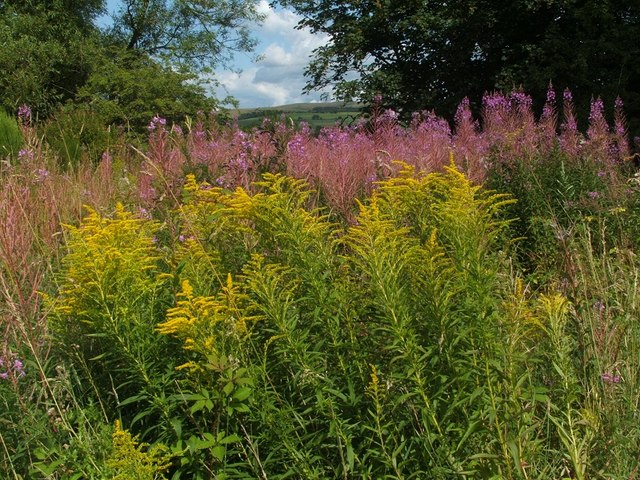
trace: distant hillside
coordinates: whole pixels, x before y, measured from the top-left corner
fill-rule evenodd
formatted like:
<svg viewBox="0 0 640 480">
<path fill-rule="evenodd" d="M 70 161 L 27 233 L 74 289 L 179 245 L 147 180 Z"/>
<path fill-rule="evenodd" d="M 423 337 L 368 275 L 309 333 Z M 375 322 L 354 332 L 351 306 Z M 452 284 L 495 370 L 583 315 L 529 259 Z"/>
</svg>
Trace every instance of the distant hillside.
<svg viewBox="0 0 640 480">
<path fill-rule="evenodd" d="M 265 117 L 272 118 L 278 118 L 283 115 L 297 123 L 302 122 L 308 123 L 312 129 L 317 130 L 323 127 L 335 125 L 337 123 L 350 123 L 357 118 L 362 111 L 364 105 L 354 102 L 318 102 L 314 103 L 300 103 L 276 106 L 237 110 L 239 127 L 248 128 L 259 125 Z"/>
</svg>

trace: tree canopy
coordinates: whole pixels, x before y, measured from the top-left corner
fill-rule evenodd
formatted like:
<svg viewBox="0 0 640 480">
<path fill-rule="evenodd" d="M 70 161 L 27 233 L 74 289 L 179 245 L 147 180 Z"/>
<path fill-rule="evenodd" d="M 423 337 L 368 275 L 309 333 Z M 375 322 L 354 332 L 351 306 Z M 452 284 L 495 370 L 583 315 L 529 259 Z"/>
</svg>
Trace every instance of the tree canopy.
<svg viewBox="0 0 640 480">
<path fill-rule="evenodd" d="M 354 98 L 369 100 L 380 93 L 387 104 L 407 113 L 418 109 L 435 108 L 442 114 L 451 114 L 465 95 L 477 103 L 485 91 L 522 88 L 541 100 L 550 82 L 560 88 L 569 88 L 588 102 L 592 94 L 607 97 L 621 96 L 636 115 L 640 108 L 640 41 L 640 3 L 634 0 L 517 0 L 510 2 L 483 0 L 442 1 L 438 0 L 348 0 L 337 2 L 330 0 L 280 0 L 281 4 L 292 8 L 303 17 L 298 26 L 330 35 L 329 43 L 317 49 L 307 69 L 308 90 L 332 86 L 339 99 Z"/>
<path fill-rule="evenodd" d="M 73 99 L 75 92 L 87 79 L 91 70 L 91 63 L 97 44 L 98 32 L 92 22 L 100 10 L 102 1 L 75 1 L 71 0 L 37 1 L 15 1 L 0 1 L 0 101 L 8 110 L 15 111 L 19 105 L 25 103 L 41 114 L 48 114 L 55 105 Z"/>
<path fill-rule="evenodd" d="M 0 94 L 0 106 L 14 113 L 20 104 L 28 104 L 39 118 L 45 118 L 63 105 L 87 104 L 108 121 L 141 128 L 154 113 L 175 117 L 215 105 L 214 100 L 207 97 L 203 82 L 216 83 L 211 73 L 214 67 L 227 64 L 234 52 L 250 50 L 255 46 L 247 22 L 261 20 L 256 8 L 257 0 L 121 0 L 119 10 L 113 15 L 110 27 L 101 27 L 97 22 L 98 17 L 106 13 L 105 0 L 0 0 Z"/>
<path fill-rule="evenodd" d="M 179 65 L 194 70 L 208 70 L 213 66 L 228 61 L 231 53 L 239 51 L 251 51 L 256 44 L 250 33 L 247 21 L 257 21 L 261 18 L 256 9 L 256 0 L 122 0 L 120 9 L 115 16 L 113 25 L 108 32 L 110 38 L 132 50 L 139 50 L 154 58 L 162 60 L 173 65 Z"/>
<path fill-rule="evenodd" d="M 77 102 L 88 106 L 100 113 L 105 123 L 121 125 L 132 131 L 144 131 L 152 117 L 159 114 L 170 121 L 177 122 L 186 114 L 192 114 L 198 111 L 209 111 L 217 106 L 217 100 L 207 97 L 203 87 L 199 85 L 195 74 L 183 73 L 158 63 L 146 55 L 139 52 L 110 47 L 95 59 L 95 69 L 84 85 L 79 88 L 76 98 Z"/>
</svg>

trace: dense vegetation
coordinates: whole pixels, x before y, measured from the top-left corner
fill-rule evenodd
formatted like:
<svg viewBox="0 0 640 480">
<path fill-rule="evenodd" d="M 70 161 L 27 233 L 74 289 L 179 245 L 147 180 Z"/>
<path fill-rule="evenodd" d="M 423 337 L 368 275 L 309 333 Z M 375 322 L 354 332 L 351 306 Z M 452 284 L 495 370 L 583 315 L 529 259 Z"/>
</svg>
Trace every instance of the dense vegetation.
<svg viewBox="0 0 640 480">
<path fill-rule="evenodd" d="M 408 121 L 412 112 L 432 108 L 451 122 L 459 100 L 468 96 L 473 113 L 478 115 L 485 92 L 523 90 L 532 95 L 536 109 L 542 108 L 549 82 L 561 89 L 569 88 L 578 98 L 576 114 L 582 128 L 586 127 L 591 96 L 602 98 L 610 106 L 618 96 L 625 99 L 632 138 L 640 133 L 640 41 L 640 12 L 637 0 L 519 0 L 510 2 L 469 0 L 454 2 L 391 0 L 314 1 L 282 0 L 269 3 L 290 8 L 302 17 L 298 26 L 326 35 L 329 42 L 317 49 L 307 68 L 308 90 L 331 87 L 337 100 L 372 104 L 380 95 L 386 107 L 392 108 Z M 250 53 L 256 45 L 249 28 L 261 20 L 258 0 L 119 0 L 117 9 L 104 20 L 106 0 L 0 0 L 0 106 L 13 115 L 22 104 L 30 105 L 35 119 L 47 120 L 61 111 L 82 110 L 96 116 L 104 124 L 142 134 L 150 117 L 161 114 L 170 121 L 183 121 L 184 116 L 235 104 L 233 99 L 212 99 L 210 87 L 216 83 L 214 70 L 230 65 L 234 52 Z"/>
<path fill-rule="evenodd" d="M 372 114 L 357 116 L 359 106 L 318 106 L 291 119 L 291 111 L 242 112 L 236 120 L 210 112 L 229 100 L 207 96 L 212 70 L 255 46 L 247 26 L 259 19 L 256 0 L 122 0 L 107 26 L 98 27 L 104 0 L 0 0 L 0 477 L 10 479 L 275 479 L 376 478 L 637 479 L 640 474 L 640 300 L 638 293 L 640 230 L 640 179 L 629 139 L 638 133 L 640 12 L 636 1 L 428 1 L 279 1 L 302 15 L 301 25 L 330 36 L 308 67 L 309 89 L 331 85 L 340 99 L 366 101 Z M 549 81 L 578 94 L 577 106 L 568 90 L 558 99 Z M 334 127 L 338 114 L 354 114 Z M 626 99 L 629 125 L 618 95 Z"/>
<path fill-rule="evenodd" d="M 4 161 L 0 165 L 0 306 L 0 477 L 9 479 L 386 478 L 631 479 L 639 476 L 640 428 L 637 418 L 640 383 L 639 264 L 640 186 L 628 147 L 621 102 L 617 101 L 611 128 L 599 100 L 592 101 L 589 129 L 579 132 L 569 91 L 558 102 L 551 90 L 541 115 L 535 118 L 529 97 L 521 93 L 486 95 L 479 124 L 466 100 L 459 106 L 454 127 L 430 112 L 416 113 L 408 126 L 399 125 L 396 112 L 376 107 L 369 118 L 348 127 L 327 128 L 314 137 L 306 127 L 268 120 L 250 133 L 201 115 L 180 125 L 155 116 L 147 126 L 147 145 L 132 147 L 119 132 L 92 129 L 96 137 L 72 143 L 84 134 L 61 126 L 58 144 L 40 133 L 28 108 L 21 108 L 19 122 L 0 117 Z"/>
<path fill-rule="evenodd" d="M 176 121 L 200 110 L 209 111 L 226 99 L 212 99 L 206 89 L 215 79 L 209 75 L 213 68 L 226 65 L 234 52 L 250 52 L 255 43 L 248 30 L 248 21 L 260 20 L 254 0 L 232 0 L 223 2 L 210 0 L 122 0 L 106 26 L 100 27 L 97 20 L 105 11 L 106 0 L 1 0 L 0 6 L 0 107 L 14 114 L 23 103 L 30 106 L 34 119 L 45 120 L 62 110 L 74 112 L 80 110 L 96 115 L 103 124 L 123 127 L 137 133 L 143 132 L 150 117 L 161 112 L 165 117 Z"/>
</svg>

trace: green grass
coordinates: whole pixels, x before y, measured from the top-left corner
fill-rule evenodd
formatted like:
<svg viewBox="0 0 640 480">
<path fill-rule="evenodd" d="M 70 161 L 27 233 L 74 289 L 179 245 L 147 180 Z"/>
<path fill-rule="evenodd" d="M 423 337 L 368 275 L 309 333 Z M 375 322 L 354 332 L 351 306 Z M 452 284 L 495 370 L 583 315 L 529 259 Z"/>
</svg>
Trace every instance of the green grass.
<svg viewBox="0 0 640 480">
<path fill-rule="evenodd" d="M 308 123 L 313 132 L 325 127 L 333 126 L 337 124 L 348 124 L 358 117 L 362 111 L 362 106 L 355 103 L 333 102 L 324 102 L 322 103 L 301 103 L 270 107 L 264 107 L 253 109 L 240 109 L 237 111 L 238 115 L 238 123 L 241 128 L 249 129 L 260 125 L 265 117 L 279 120 L 283 114 L 287 119 L 296 123 L 304 122 Z"/>
</svg>

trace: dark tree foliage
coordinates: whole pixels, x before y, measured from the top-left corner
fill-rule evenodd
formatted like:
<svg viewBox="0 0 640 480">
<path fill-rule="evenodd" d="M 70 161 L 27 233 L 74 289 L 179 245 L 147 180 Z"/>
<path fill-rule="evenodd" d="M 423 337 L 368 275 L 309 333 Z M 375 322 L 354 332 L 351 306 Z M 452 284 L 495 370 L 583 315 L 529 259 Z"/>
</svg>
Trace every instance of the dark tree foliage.
<svg viewBox="0 0 640 480">
<path fill-rule="evenodd" d="M 0 2 L 0 10 L 6 15 L 23 15 L 38 16 L 42 15 L 49 19 L 51 23 L 56 22 L 64 26 L 68 27 L 72 25 L 84 32 L 89 32 L 95 28 L 93 23 L 96 17 L 104 12 L 105 4 L 105 0 L 5 0 Z"/>
<path fill-rule="evenodd" d="M 90 74 L 92 59 L 98 44 L 98 33 L 92 22 L 95 16 L 101 11 L 102 1 L 57 0 L 25 1 L 15 0 L 0 2 L 0 86 L 0 104 L 13 113 L 21 103 L 29 104 L 38 115 L 45 116 L 57 105 L 73 98 L 77 89 L 84 83 Z"/>
<path fill-rule="evenodd" d="M 443 114 L 451 114 L 463 97 L 469 96 L 476 105 L 485 91 L 522 88 L 541 101 L 550 81 L 559 89 L 570 88 L 578 99 L 588 102 L 593 94 L 611 101 L 617 94 L 625 100 L 630 114 L 638 115 L 640 107 L 640 3 L 636 0 L 516 0 L 508 2 L 490 0 L 349 0 L 337 2 L 332 0 L 280 0 L 281 4 L 292 8 L 303 17 L 299 26 L 330 35 L 330 42 L 317 50 L 307 70 L 309 90 L 333 85 L 338 97 L 371 100 L 375 94 L 382 94 L 386 103 L 406 113 L 431 107 Z"/>
</svg>

